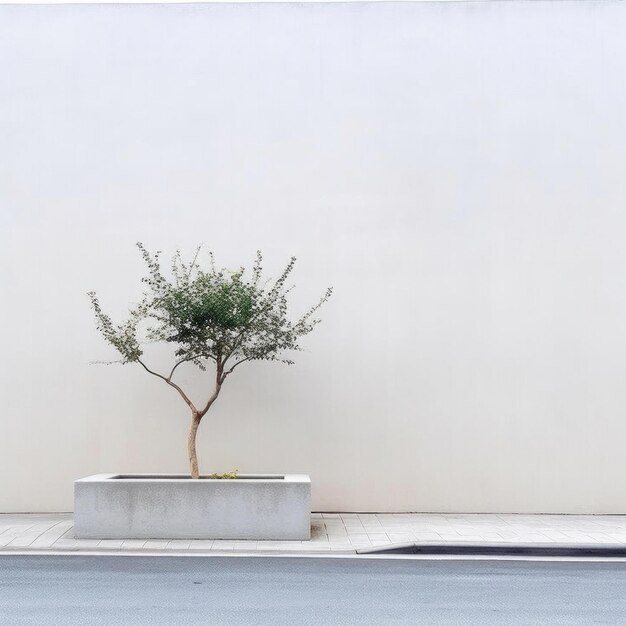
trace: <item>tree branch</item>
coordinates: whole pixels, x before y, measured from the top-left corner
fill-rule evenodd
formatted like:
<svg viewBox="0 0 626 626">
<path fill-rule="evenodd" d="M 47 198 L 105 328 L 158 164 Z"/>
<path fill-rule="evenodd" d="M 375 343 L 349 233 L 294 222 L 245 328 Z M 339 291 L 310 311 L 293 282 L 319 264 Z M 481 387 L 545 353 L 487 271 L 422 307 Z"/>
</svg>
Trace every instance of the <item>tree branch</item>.
<svg viewBox="0 0 626 626">
<path fill-rule="evenodd" d="M 197 409 L 193 403 L 179 386 L 164 376 L 148 368 L 139 358 L 138 361 L 147 372 L 163 380 L 169 385 L 175 389 L 176 389 L 183 399 L 193 412 L 197 413 Z"/>
<path fill-rule="evenodd" d="M 197 259 L 201 250 L 202 246 L 198 246 L 195 253 L 194 257 L 189 266 L 189 270 L 187 276 L 187 280 L 189 280 L 191 276 L 193 269 L 196 265 Z"/>
<path fill-rule="evenodd" d="M 220 350 L 218 350 L 216 362 L 216 375 L 214 392 L 208 400 L 205 406 L 198 413 L 201 419 L 206 414 L 219 395 L 223 383 L 226 376 L 224 373 L 224 367 L 225 359 L 221 358 Z"/>
<path fill-rule="evenodd" d="M 232 373 L 235 368 L 242 363 L 251 359 L 251 357 L 247 357 L 238 361 L 228 370 L 222 374 L 222 383 L 228 375 Z"/>
<path fill-rule="evenodd" d="M 203 409 L 198 412 L 199 417 L 202 418 L 208 411 L 217 398 L 219 394 L 221 387 L 221 383 L 217 383 L 213 393 L 207 402 Z"/>
<path fill-rule="evenodd" d="M 192 355 L 194 356 L 187 357 L 182 359 L 175 364 L 170 372 L 169 376 L 165 379 L 167 383 L 171 382 L 172 377 L 174 373 L 178 366 L 186 362 L 192 361 L 198 358 L 200 358 L 204 355 Z"/>
</svg>

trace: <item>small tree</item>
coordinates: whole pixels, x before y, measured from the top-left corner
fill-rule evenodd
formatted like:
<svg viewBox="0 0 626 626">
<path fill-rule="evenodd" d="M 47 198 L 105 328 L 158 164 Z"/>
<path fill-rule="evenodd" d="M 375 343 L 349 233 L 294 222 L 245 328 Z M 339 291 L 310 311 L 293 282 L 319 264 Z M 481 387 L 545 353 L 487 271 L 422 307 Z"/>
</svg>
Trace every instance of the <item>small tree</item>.
<svg viewBox="0 0 626 626">
<path fill-rule="evenodd" d="M 172 258 L 170 279 L 163 274 L 160 263 L 160 251 L 152 255 L 138 242 L 138 247 L 147 266 L 148 273 L 142 280 L 146 287 L 140 302 L 130 309 L 128 320 L 115 325 L 109 316 L 103 312 L 95 292 L 88 292 L 99 330 L 103 336 L 121 355 L 121 364 L 138 363 L 150 374 L 160 379 L 177 391 L 191 411 L 191 424 L 188 437 L 188 453 L 192 478 L 199 478 L 196 444 L 197 431 L 201 421 L 218 397 L 225 380 L 241 363 L 258 360 L 279 361 L 288 364 L 294 363 L 284 353 L 299 350 L 299 339 L 310 332 L 319 321 L 313 315 L 331 295 L 332 289 L 328 289 L 318 302 L 294 323 L 288 318 L 287 295 L 292 288 L 285 284 L 296 263 L 293 256 L 279 278 L 272 283 L 262 282 L 262 256 L 259 251 L 250 274 L 242 267 L 236 272 L 215 268 L 213 254 L 209 253 L 209 267 L 203 270 L 198 261 L 200 247 L 190 263 L 185 263 L 178 251 Z M 192 363 L 204 372 L 209 365 L 216 368 L 213 389 L 205 404 L 198 407 L 173 379 L 176 370 L 182 363 Z M 166 342 L 174 347 L 175 360 L 168 374 L 157 373 L 144 362 L 142 345 L 146 342 Z"/>
</svg>

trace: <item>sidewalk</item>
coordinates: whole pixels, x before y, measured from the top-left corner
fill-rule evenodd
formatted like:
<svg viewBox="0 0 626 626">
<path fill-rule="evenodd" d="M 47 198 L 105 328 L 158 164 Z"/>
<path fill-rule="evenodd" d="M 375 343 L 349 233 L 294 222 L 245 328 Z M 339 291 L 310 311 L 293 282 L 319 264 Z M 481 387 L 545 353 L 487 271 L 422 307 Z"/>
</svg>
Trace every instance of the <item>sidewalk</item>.
<svg viewBox="0 0 626 626">
<path fill-rule="evenodd" d="M 424 544 L 539 545 L 543 546 L 560 545 L 626 546 L 626 515 L 526 515 L 504 514 L 392 514 L 312 513 L 312 537 L 310 541 L 145 540 L 74 540 L 72 514 L 56 514 L 0 514 L 0 553 L 61 551 L 76 552 L 190 553 L 246 553 L 253 552 L 354 554 L 358 550 L 413 542 Z"/>
</svg>

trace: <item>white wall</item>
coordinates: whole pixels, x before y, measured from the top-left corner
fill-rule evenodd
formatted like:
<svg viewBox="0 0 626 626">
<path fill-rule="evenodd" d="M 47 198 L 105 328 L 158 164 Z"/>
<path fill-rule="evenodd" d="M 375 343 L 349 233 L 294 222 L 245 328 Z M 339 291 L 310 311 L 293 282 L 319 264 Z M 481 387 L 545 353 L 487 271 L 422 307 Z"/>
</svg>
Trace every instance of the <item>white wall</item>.
<svg viewBox="0 0 626 626">
<path fill-rule="evenodd" d="M 225 264 L 236 266 L 263 248 L 272 274 L 293 252 L 300 258 L 294 307 L 299 311 L 332 283 L 336 293 L 295 367 L 258 363 L 234 374 L 200 432 L 200 456 L 205 470 L 310 472 L 318 510 L 626 512 L 626 245 L 626 80 L 626 4 L 617 1 L 297 5 L 56 6 L 0 7 L 0 289 L 0 511 L 71 510 L 73 479 L 99 471 L 185 472 L 187 410 L 173 390 L 134 367 L 88 365 L 90 360 L 113 357 L 95 330 L 85 292 L 94 287 L 111 313 L 121 315 L 140 288 L 141 265 L 134 241 L 169 252 L 204 242 Z M 202 376 L 187 370 L 180 379 L 202 397 Z"/>
</svg>

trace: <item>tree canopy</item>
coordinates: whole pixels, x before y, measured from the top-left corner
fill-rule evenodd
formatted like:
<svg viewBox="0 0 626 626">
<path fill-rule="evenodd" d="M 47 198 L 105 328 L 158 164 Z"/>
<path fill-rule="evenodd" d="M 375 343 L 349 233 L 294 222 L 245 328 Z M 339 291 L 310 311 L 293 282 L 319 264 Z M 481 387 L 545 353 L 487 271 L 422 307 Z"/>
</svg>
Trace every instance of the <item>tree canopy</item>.
<svg viewBox="0 0 626 626">
<path fill-rule="evenodd" d="M 103 336 L 120 354 L 122 363 L 142 362 L 144 340 L 165 342 L 175 347 L 176 367 L 183 362 L 192 362 L 203 370 L 211 360 L 216 364 L 224 379 L 242 362 L 257 360 L 276 360 L 289 364 L 294 363 L 286 354 L 300 349 L 299 339 L 312 331 L 319 320 L 314 314 L 330 296 L 333 289 L 328 288 L 319 301 L 294 322 L 289 318 L 287 296 L 292 288 L 286 282 L 294 267 L 296 259 L 292 257 L 279 277 L 270 283 L 262 282 L 263 256 L 259 251 L 250 272 L 241 266 L 236 272 L 216 267 L 212 253 L 208 253 L 208 265 L 205 269 L 199 264 L 200 248 L 189 262 L 185 262 L 179 251 L 173 256 L 168 277 L 162 269 L 159 251 L 151 255 L 142 244 L 137 243 L 147 267 L 147 275 L 142 279 L 145 289 L 140 301 L 132 307 L 126 320 L 116 324 L 102 309 L 96 293 L 92 291 L 89 295 L 99 330 Z"/>
</svg>

